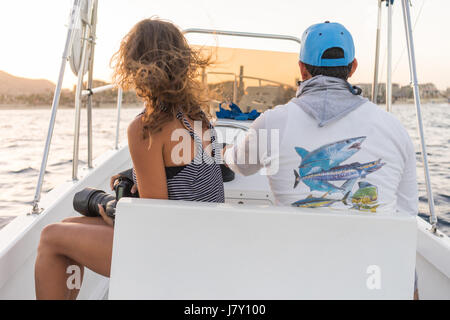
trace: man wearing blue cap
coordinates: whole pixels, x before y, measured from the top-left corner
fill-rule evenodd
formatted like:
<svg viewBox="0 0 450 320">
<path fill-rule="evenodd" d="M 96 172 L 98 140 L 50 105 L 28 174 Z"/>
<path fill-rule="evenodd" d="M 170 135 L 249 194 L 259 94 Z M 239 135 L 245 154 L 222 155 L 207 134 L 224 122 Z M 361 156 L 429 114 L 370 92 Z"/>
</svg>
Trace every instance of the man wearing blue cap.
<svg viewBox="0 0 450 320">
<path fill-rule="evenodd" d="M 310 26 L 303 34 L 299 62 L 302 79 L 295 98 L 286 104 L 265 112 L 254 122 L 243 140 L 226 149 L 224 157 L 226 164 L 235 172 L 245 175 L 263 172 L 267 175 L 277 205 L 290 205 L 307 208 L 326 207 L 339 207 L 373 213 L 378 212 L 394 213 L 399 210 L 416 216 L 418 212 L 418 194 L 416 176 L 416 157 L 412 141 L 400 121 L 360 95 L 362 90 L 351 85 L 347 80 L 356 71 L 358 64 L 355 58 L 355 48 L 351 34 L 342 24 L 326 22 Z M 256 149 L 256 155 L 251 153 Z"/>
</svg>

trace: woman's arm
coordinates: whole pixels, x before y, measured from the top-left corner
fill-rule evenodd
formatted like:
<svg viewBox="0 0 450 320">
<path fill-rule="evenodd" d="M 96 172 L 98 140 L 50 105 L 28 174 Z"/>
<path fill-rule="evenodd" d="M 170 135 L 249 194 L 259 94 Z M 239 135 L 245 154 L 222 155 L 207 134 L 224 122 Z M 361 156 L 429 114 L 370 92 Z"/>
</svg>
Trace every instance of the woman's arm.
<svg viewBox="0 0 450 320">
<path fill-rule="evenodd" d="M 151 144 L 149 144 L 149 139 L 143 139 L 143 126 L 141 121 L 141 117 L 137 117 L 128 127 L 128 139 L 129 149 L 136 174 L 139 194 L 141 198 L 168 199 L 167 183 L 166 179 L 165 168 L 163 157 L 163 142 L 161 138 L 160 133 L 156 134 L 151 137 Z"/>
</svg>

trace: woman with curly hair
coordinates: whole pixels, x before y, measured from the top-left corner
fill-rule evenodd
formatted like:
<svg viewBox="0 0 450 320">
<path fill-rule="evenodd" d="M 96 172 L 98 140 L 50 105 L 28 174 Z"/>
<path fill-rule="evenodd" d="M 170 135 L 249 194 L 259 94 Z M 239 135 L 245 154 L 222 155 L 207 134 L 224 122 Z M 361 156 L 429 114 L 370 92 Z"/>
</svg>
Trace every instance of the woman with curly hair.
<svg viewBox="0 0 450 320">
<path fill-rule="evenodd" d="M 180 200 L 212 202 L 224 202 L 224 190 L 220 166 L 216 160 L 220 153 L 216 148 L 215 131 L 202 109 L 207 108 L 208 101 L 202 84 L 198 81 L 200 70 L 208 65 L 208 60 L 201 57 L 199 53 L 191 48 L 178 28 L 171 23 L 157 19 L 145 19 L 134 26 L 121 42 L 120 49 L 113 57 L 115 83 L 125 89 L 134 89 L 139 97 L 144 100 L 145 110 L 128 126 L 128 144 L 134 167 L 133 171 L 138 192 L 141 198 Z M 113 222 L 105 213 L 103 208 L 98 206 L 102 217 L 76 217 L 65 219 L 63 222 L 46 226 L 42 232 L 35 267 L 35 283 L 37 299 L 76 299 L 79 290 L 67 288 L 67 267 L 78 266 L 82 272 L 85 267 L 109 278 L 111 262 L 113 238 Z M 117 176 L 111 178 L 112 186 Z"/>
</svg>

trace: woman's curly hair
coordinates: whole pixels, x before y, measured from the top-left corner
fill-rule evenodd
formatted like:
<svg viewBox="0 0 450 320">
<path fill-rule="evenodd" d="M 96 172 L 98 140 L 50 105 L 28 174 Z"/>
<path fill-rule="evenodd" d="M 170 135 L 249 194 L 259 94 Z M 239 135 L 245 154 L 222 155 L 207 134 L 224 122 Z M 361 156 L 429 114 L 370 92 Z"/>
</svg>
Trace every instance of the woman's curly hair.
<svg viewBox="0 0 450 320">
<path fill-rule="evenodd" d="M 150 18 L 138 22 L 123 39 L 119 49 L 110 62 L 114 65 L 114 72 L 113 76 L 114 82 L 125 90 L 134 89 L 139 97 L 145 101 L 145 113 L 142 120 L 144 125 L 143 138 L 148 138 L 154 133 L 160 131 L 164 124 L 174 119 L 179 110 L 193 120 L 201 120 L 207 125 L 208 121 L 203 110 L 207 110 L 208 100 L 204 86 L 199 80 L 201 70 L 209 65 L 209 57 L 203 58 L 199 52 L 190 47 L 181 31 L 172 23 L 155 18 Z"/>
</svg>

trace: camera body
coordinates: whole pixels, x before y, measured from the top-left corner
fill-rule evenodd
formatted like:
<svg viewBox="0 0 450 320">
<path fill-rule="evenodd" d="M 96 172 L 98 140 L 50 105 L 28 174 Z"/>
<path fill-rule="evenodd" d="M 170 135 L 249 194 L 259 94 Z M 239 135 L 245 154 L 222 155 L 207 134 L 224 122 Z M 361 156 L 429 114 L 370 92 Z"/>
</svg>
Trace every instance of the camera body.
<svg viewBox="0 0 450 320">
<path fill-rule="evenodd" d="M 86 188 L 75 194 L 73 201 L 73 206 L 76 211 L 85 216 L 90 217 L 96 217 L 100 216 L 98 205 L 100 204 L 105 210 L 106 214 L 113 219 L 115 218 L 115 214 L 117 202 L 123 197 L 133 197 L 138 198 L 139 196 L 138 192 L 133 194 L 131 190 L 134 184 L 133 180 L 122 174 L 118 179 L 118 183 L 114 186 L 115 196 L 107 193 L 102 190 L 99 190 L 91 188 Z"/>
</svg>

